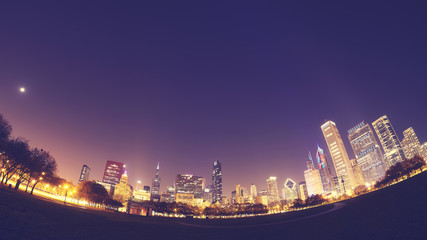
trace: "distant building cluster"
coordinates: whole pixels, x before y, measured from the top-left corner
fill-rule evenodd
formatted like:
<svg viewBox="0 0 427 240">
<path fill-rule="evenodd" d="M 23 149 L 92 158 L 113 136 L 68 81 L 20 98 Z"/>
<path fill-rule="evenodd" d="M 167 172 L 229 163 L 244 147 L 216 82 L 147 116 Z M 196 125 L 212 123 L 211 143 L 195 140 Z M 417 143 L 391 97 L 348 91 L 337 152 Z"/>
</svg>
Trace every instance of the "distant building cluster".
<svg viewBox="0 0 427 240">
<path fill-rule="evenodd" d="M 388 117 L 384 115 L 376 120 L 371 125 L 363 121 L 347 131 L 347 138 L 355 157 L 354 159 L 350 159 L 337 126 L 333 121 L 327 121 L 320 127 L 328 149 L 328 153 L 318 145 L 314 156 L 309 151 L 306 163 L 307 168 L 304 172 L 304 181 L 298 183 L 288 177 L 284 182 L 283 187 L 280 192 L 277 177 L 271 176 L 266 181 L 268 189 L 258 190 L 254 183 L 248 188 L 237 183 L 231 194 L 231 198 L 227 199 L 223 193 L 222 166 L 218 160 L 213 163 L 211 183 L 207 183 L 204 177 L 187 174 L 177 174 L 173 185 L 167 186 L 165 192 L 161 192 L 160 164 L 158 162 L 151 186 L 143 186 L 139 180 L 133 188 L 129 183 L 125 164 L 108 160 L 104 172 L 102 180 L 97 182 L 105 187 L 110 195 L 115 199 L 127 205 L 140 207 L 146 201 L 185 204 L 193 206 L 205 207 L 214 204 L 218 206 L 232 204 L 261 204 L 272 207 L 282 204 L 289 204 L 298 199 L 305 200 L 314 195 L 322 195 L 326 197 L 335 197 L 345 194 L 351 194 L 355 188 L 361 186 L 368 187 L 373 185 L 384 176 L 387 169 L 391 166 L 406 159 L 413 158 L 416 154 L 427 160 L 427 143 L 421 144 L 411 126 L 403 132 L 404 138 L 400 141 Z M 89 180 L 90 169 L 87 165 L 83 165 L 79 180 L 80 182 Z M 137 211 L 131 209 L 130 212 L 142 213 Z"/>
</svg>

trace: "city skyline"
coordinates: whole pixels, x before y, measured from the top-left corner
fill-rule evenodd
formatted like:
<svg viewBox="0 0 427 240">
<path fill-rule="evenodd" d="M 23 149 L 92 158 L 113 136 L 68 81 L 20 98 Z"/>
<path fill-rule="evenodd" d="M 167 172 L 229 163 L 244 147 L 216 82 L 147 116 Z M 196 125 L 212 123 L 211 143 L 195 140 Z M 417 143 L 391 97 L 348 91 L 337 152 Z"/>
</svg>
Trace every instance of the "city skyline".
<svg viewBox="0 0 427 240">
<path fill-rule="evenodd" d="M 90 179 L 101 180 L 106 160 L 126 163 L 130 184 L 134 185 L 138 180 L 150 187 L 157 162 L 161 162 L 161 192 L 174 183 L 176 173 L 189 173 L 211 179 L 213 162 L 220 161 L 222 165 L 223 194 L 229 196 L 236 183 L 248 187 L 253 182 L 259 190 L 267 189 L 265 178 L 276 175 L 279 187 L 288 177 L 297 182 L 303 181 L 307 151 L 314 153 L 317 145 L 327 152 L 327 146 L 319 128 L 327 119 L 337 123 L 350 159 L 355 158 L 344 133 L 363 120 L 370 123 L 387 113 L 400 140 L 402 132 L 412 126 L 421 143 L 426 142 L 427 130 L 425 123 L 427 112 L 424 108 L 426 32 L 420 31 L 426 15 L 419 6 L 396 6 L 373 3 L 369 8 L 360 5 L 342 8 L 313 2 L 310 8 L 300 3 L 276 3 L 266 6 L 223 4 L 183 6 L 177 2 L 168 6 L 131 4 L 125 7 L 105 3 L 104 8 L 89 3 L 84 7 L 71 3 L 65 7 L 53 4 L 48 6 L 24 6 L 12 2 L 4 4 L 0 10 L 2 37 L 0 41 L 0 111 L 14 127 L 13 135 L 27 137 L 31 146 L 46 149 L 57 159 L 59 175 L 76 183 L 83 164 L 91 167 Z M 331 169 L 333 165 L 328 152 L 327 157 Z M 29 11 L 33 7 L 39 11 Z"/>
</svg>

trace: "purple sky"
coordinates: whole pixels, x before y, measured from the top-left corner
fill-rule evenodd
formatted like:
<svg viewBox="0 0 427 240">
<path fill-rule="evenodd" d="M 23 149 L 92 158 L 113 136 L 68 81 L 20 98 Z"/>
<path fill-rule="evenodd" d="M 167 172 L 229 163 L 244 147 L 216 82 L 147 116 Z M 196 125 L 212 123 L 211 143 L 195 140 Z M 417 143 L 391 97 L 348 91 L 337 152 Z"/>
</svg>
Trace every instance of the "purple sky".
<svg viewBox="0 0 427 240">
<path fill-rule="evenodd" d="M 427 48 L 426 16 L 424 6 L 414 4 L 370 3 L 287 3 L 259 5 L 243 1 L 239 3 L 183 3 L 174 1 L 157 5 L 134 3 L 121 4 L 102 1 L 88 5 L 86 1 L 69 3 L 17 3 L 12 1 L 0 3 L 0 111 L 14 126 L 14 135 L 27 137 L 33 147 L 41 147 L 51 152 L 58 162 L 60 175 L 76 183 L 83 163 L 92 167 L 91 179 L 101 179 L 107 159 L 127 164 L 130 184 L 134 185 L 137 179 L 150 186 L 157 161 L 160 161 L 161 190 L 172 184 L 177 173 L 189 173 L 204 176 L 210 185 L 213 161 L 220 160 L 223 168 L 224 193 L 229 196 L 237 183 L 247 187 L 254 182 L 260 190 L 266 188 L 266 178 L 277 175 L 280 190 L 287 177 L 302 181 L 308 151 L 315 153 L 316 143 L 327 150 L 320 126 L 326 119 L 335 121 L 347 146 L 346 131 L 363 120 L 370 122 L 387 113 L 399 135 L 411 125 L 422 142 L 427 140 L 426 112 Z M 24 95 L 17 91 L 21 85 L 28 89 Z"/>
</svg>

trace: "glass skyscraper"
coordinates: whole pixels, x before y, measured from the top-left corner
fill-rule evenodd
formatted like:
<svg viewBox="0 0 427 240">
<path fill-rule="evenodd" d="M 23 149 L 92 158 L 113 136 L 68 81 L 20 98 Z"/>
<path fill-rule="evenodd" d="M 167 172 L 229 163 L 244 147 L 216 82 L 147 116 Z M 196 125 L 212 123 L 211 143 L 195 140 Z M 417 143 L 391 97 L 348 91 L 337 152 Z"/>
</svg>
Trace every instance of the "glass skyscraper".
<svg viewBox="0 0 427 240">
<path fill-rule="evenodd" d="M 90 172 L 91 170 L 87 165 L 83 165 L 79 179 L 79 183 L 83 181 L 88 181 L 89 179 Z"/>
<path fill-rule="evenodd" d="M 326 156 L 324 153 L 323 149 L 318 146 L 317 147 L 316 158 L 321 178 L 323 186 L 324 191 L 327 192 L 332 192 L 333 190 L 333 177 L 330 170 L 329 166 L 327 162 Z"/>
<path fill-rule="evenodd" d="M 373 184 L 384 176 L 386 170 L 380 147 L 377 142 L 375 138 L 374 134 L 370 126 L 363 121 L 354 127 L 348 130 L 348 138 L 356 158 L 356 162 L 360 168 L 363 179 L 364 184 Z"/>
<path fill-rule="evenodd" d="M 221 164 L 219 161 L 215 161 L 213 165 L 212 182 L 212 197 L 213 203 L 218 202 L 216 201 L 222 202 L 222 173 Z"/>
<path fill-rule="evenodd" d="M 357 186 L 352 169 L 352 167 L 346 150 L 342 139 L 335 123 L 331 121 L 328 121 L 320 127 L 322 131 L 330 152 L 331 157 L 334 164 L 335 169 L 337 177 L 341 180 L 340 183 L 343 184 L 342 188 L 346 192 L 350 191 Z"/>
<path fill-rule="evenodd" d="M 203 199 L 204 190 L 205 186 L 205 181 L 204 177 L 194 176 L 190 174 L 178 174 L 176 178 L 175 185 L 175 190 L 176 194 L 180 193 L 181 194 L 193 194 L 195 199 Z"/>
<path fill-rule="evenodd" d="M 271 178 L 267 179 L 267 185 L 268 201 L 269 205 L 273 205 L 280 202 L 280 200 L 278 188 L 277 184 L 276 177 L 269 177 Z"/>
<path fill-rule="evenodd" d="M 391 124 L 391 123 L 386 115 L 384 115 L 372 123 L 372 125 L 384 150 L 384 156 L 387 169 L 388 168 L 393 165 L 397 163 L 402 161 L 405 157 L 398 138 L 394 129 Z"/>
<path fill-rule="evenodd" d="M 160 201 L 160 196 L 161 198 L 160 191 L 160 187 L 161 179 L 159 175 L 159 161 L 156 168 L 156 175 L 153 177 L 151 191 L 151 200 L 156 201 Z"/>
<path fill-rule="evenodd" d="M 402 149 L 406 158 L 409 159 L 413 158 L 416 154 L 420 155 L 420 149 L 421 145 L 412 127 L 411 127 L 403 131 L 404 138 L 401 140 Z"/>
</svg>

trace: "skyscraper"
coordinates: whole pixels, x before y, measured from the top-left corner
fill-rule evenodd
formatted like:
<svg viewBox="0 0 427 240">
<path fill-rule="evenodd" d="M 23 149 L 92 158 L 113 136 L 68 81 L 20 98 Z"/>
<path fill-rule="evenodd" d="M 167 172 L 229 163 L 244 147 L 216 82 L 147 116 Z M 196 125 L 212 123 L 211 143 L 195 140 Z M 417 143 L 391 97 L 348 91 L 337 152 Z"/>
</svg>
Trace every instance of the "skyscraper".
<svg viewBox="0 0 427 240">
<path fill-rule="evenodd" d="M 308 161 L 306 162 L 307 166 L 307 170 L 304 171 L 304 176 L 306 184 L 308 196 L 307 194 L 306 198 L 312 195 L 320 194 L 320 196 L 324 192 L 322 180 L 320 175 L 320 171 L 314 167 L 313 159 L 311 153 L 312 152 L 309 152 L 308 157 Z"/>
<path fill-rule="evenodd" d="M 257 190 L 255 184 L 251 184 L 250 190 L 250 194 L 254 200 L 256 199 L 257 195 Z"/>
<path fill-rule="evenodd" d="M 427 161 L 427 142 L 426 142 L 422 144 L 419 149 L 419 153 L 422 158 L 426 161 Z"/>
<path fill-rule="evenodd" d="M 299 198 L 304 201 L 304 200 L 308 198 L 309 195 L 308 194 L 306 183 L 307 182 L 303 181 L 299 183 L 299 189 L 298 194 L 299 192 Z"/>
<path fill-rule="evenodd" d="M 356 156 L 356 162 L 360 169 L 363 179 L 364 184 L 373 184 L 384 176 L 385 172 L 385 164 L 382 155 L 381 150 L 376 140 L 373 132 L 370 126 L 363 121 L 354 127 L 348 130 L 348 137 L 355 156 Z"/>
<path fill-rule="evenodd" d="M 384 156 L 386 165 L 386 169 L 395 164 L 402 161 L 405 157 L 398 138 L 391 124 L 391 123 L 386 115 L 384 115 L 372 123 L 374 129 L 377 135 L 385 153 Z"/>
<path fill-rule="evenodd" d="M 213 165 L 212 185 L 213 190 L 212 193 L 213 202 L 220 201 L 221 203 L 222 199 L 222 173 L 221 164 L 219 161 L 215 161 Z"/>
<path fill-rule="evenodd" d="M 207 185 L 205 189 L 204 188 L 203 200 L 209 201 L 211 204 L 213 201 L 213 190 L 212 185 Z"/>
<path fill-rule="evenodd" d="M 323 149 L 321 149 L 318 145 L 317 148 L 316 157 L 320 175 L 321 177 L 324 192 L 332 192 L 333 190 L 333 176 L 331 173 L 329 166 L 327 162 L 326 156 L 324 153 Z"/>
<path fill-rule="evenodd" d="M 267 185 L 268 201 L 269 205 L 273 205 L 280 202 L 280 200 L 278 188 L 277 184 L 276 177 L 271 176 L 268 180 L 267 178 Z"/>
<path fill-rule="evenodd" d="M 353 188 L 357 186 L 352 169 L 351 163 L 350 163 L 348 155 L 341 137 L 335 123 L 331 121 L 328 121 L 321 126 L 324 137 L 328 146 L 329 151 L 332 158 L 337 176 L 341 180 L 340 182 L 345 190 L 345 192 L 351 191 Z"/>
<path fill-rule="evenodd" d="M 119 183 L 115 185 L 115 188 L 113 197 L 114 199 L 123 203 L 125 203 L 132 195 L 132 189 L 130 185 L 128 185 L 128 177 L 126 171 L 122 175 Z"/>
<path fill-rule="evenodd" d="M 188 174 L 178 174 L 176 178 L 175 185 L 175 190 L 176 194 L 180 193 L 187 194 L 193 194 L 195 199 L 202 199 L 203 197 L 204 190 L 205 186 L 205 180 L 203 177 L 195 176 Z"/>
<path fill-rule="evenodd" d="M 402 147 L 404 154 L 407 159 L 411 159 L 412 158 L 416 155 L 420 155 L 420 148 L 421 146 L 417 136 L 416 135 L 412 127 L 411 127 L 402 132 L 404 136 L 404 137 L 401 142 Z"/>
<path fill-rule="evenodd" d="M 284 195 L 287 204 L 290 203 L 291 203 L 297 199 L 298 199 L 298 194 L 297 185 L 292 179 L 288 178 L 285 182 L 284 184 L 285 196 Z"/>
<path fill-rule="evenodd" d="M 83 181 L 88 181 L 89 179 L 90 172 L 91 170 L 87 165 L 83 165 L 79 179 L 79 183 Z"/>
<path fill-rule="evenodd" d="M 110 184 L 114 186 L 115 185 L 119 183 L 123 173 L 124 173 L 124 164 L 122 163 L 108 160 L 106 165 L 104 173 L 102 182 Z"/>
<path fill-rule="evenodd" d="M 304 176 L 306 184 L 308 196 L 306 196 L 306 198 L 310 196 L 318 194 L 320 195 L 324 193 L 323 185 L 322 182 L 320 174 L 319 169 L 317 169 L 311 168 L 313 169 L 308 169 L 304 171 Z"/>
<path fill-rule="evenodd" d="M 244 196 L 243 189 L 239 183 L 238 185 L 237 183 L 236 188 L 235 203 L 239 204 L 243 204 L 244 202 Z"/>
<path fill-rule="evenodd" d="M 159 175 L 159 161 L 156 168 L 156 175 L 153 177 L 151 191 L 151 200 L 156 201 L 160 201 L 160 187 L 161 179 Z"/>
</svg>

